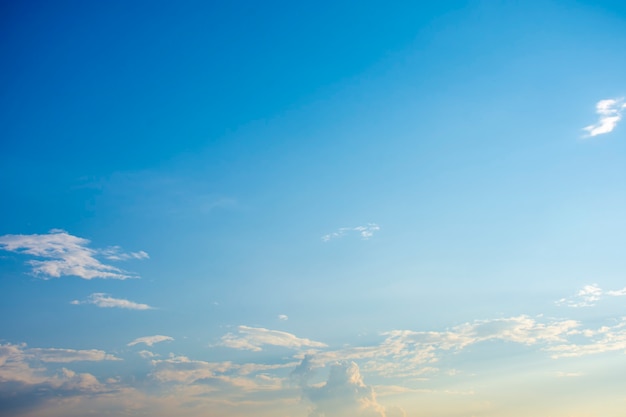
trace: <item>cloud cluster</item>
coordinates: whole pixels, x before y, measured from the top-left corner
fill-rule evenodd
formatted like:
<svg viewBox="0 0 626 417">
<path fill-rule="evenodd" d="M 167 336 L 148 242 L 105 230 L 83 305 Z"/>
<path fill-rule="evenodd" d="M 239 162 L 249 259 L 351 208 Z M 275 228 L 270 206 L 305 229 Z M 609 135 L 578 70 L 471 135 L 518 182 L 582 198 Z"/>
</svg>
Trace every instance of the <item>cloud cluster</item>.
<svg viewBox="0 0 626 417">
<path fill-rule="evenodd" d="M 364 226 L 348 227 L 344 227 L 340 228 L 335 232 L 330 233 L 321 237 L 322 241 L 327 242 L 333 239 L 344 237 L 348 234 L 355 233 L 359 235 L 363 239 L 368 239 L 372 237 L 374 233 L 380 230 L 380 226 L 375 223 L 369 223 Z"/>
<path fill-rule="evenodd" d="M 138 303 L 124 299 L 114 298 L 104 293 L 93 293 L 85 301 L 74 300 L 69 303 L 76 305 L 85 304 L 91 304 L 103 308 L 118 308 L 136 310 L 147 310 L 155 308 L 145 304 Z"/>
<path fill-rule="evenodd" d="M 626 287 L 619 290 L 604 290 L 596 284 L 590 284 L 592 285 L 587 285 L 578 291 L 576 295 L 556 301 L 557 305 L 576 308 L 583 307 L 590 307 L 595 306 L 598 301 L 607 296 L 609 297 L 626 296 Z"/>
<path fill-rule="evenodd" d="M 599 101 L 596 105 L 596 112 L 599 116 L 599 120 L 594 124 L 588 126 L 582 129 L 587 132 L 588 136 L 593 137 L 602 134 L 611 133 L 621 119 L 623 113 L 626 109 L 626 103 L 624 103 L 624 98 L 617 98 L 615 99 L 607 99 Z"/>
<path fill-rule="evenodd" d="M 365 384 L 358 365 L 352 361 L 342 361 L 331 364 L 327 381 L 319 386 L 305 384 L 311 371 L 310 356 L 306 356 L 291 375 L 299 375 L 303 396 L 310 401 L 313 406 L 309 414 L 310 417 L 387 417 L 384 407 L 377 402 L 374 388 Z"/>
<path fill-rule="evenodd" d="M 241 350 L 262 351 L 262 346 L 266 345 L 297 349 L 304 347 L 313 348 L 323 348 L 328 346 L 323 343 L 314 341 L 304 338 L 299 338 L 292 334 L 286 332 L 261 328 L 250 327 L 241 325 L 237 329 L 237 334 L 229 333 L 223 336 L 219 345 Z"/>
<path fill-rule="evenodd" d="M 54 229 L 47 234 L 17 235 L 8 235 L 0 236 L 0 249 L 7 251 L 33 256 L 42 259 L 28 260 L 34 274 L 45 279 L 67 276 L 76 276 L 88 280 L 96 278 L 111 279 L 125 279 L 138 277 L 119 268 L 100 262 L 98 256 L 112 261 L 135 259 L 148 259 L 148 254 L 142 251 L 138 252 L 124 253 L 117 247 L 102 249 L 93 249 L 88 247 L 90 240 L 71 235 L 62 230 Z"/>
<path fill-rule="evenodd" d="M 141 337 L 136 339 L 128 343 L 127 346 L 133 346 L 139 344 L 144 344 L 148 346 L 151 346 L 157 343 L 168 341 L 173 341 L 174 339 L 173 337 L 161 335 L 156 335 L 152 336 Z"/>
</svg>

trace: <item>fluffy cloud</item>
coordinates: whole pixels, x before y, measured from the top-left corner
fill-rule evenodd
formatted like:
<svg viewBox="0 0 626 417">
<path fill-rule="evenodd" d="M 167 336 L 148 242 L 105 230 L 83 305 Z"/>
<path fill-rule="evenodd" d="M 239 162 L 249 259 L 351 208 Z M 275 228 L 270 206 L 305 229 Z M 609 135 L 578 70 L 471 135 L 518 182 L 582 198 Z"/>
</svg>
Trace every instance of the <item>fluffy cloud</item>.
<svg viewBox="0 0 626 417">
<path fill-rule="evenodd" d="M 46 348 L 28 349 L 25 344 L 16 345 L 11 343 L 0 345 L 0 415 L 18 415 L 19 410 L 38 405 L 47 401 L 105 392 L 107 388 L 94 376 L 88 373 L 79 373 L 63 367 L 55 371 L 42 367 L 42 363 L 66 363 L 78 361 L 120 360 L 113 356 L 97 350 L 81 350 Z"/>
<path fill-rule="evenodd" d="M 590 307 L 595 306 L 595 304 L 605 296 L 613 297 L 620 296 L 626 296 L 626 287 L 619 290 L 611 290 L 605 291 L 596 284 L 590 284 L 592 285 L 587 285 L 577 292 L 577 294 L 571 297 L 559 299 L 556 303 L 558 305 L 562 305 L 575 308 L 582 307 Z"/>
<path fill-rule="evenodd" d="M 326 344 L 298 337 L 290 333 L 262 328 L 255 328 L 242 325 L 238 327 L 238 334 L 228 333 L 221 338 L 220 345 L 236 349 L 258 351 L 262 350 L 261 346 L 266 345 L 277 346 L 295 349 L 304 347 L 315 348 L 320 348 L 327 347 Z"/>
<path fill-rule="evenodd" d="M 607 99 L 599 101 L 596 105 L 596 112 L 599 116 L 599 121 L 582 129 L 588 132 L 588 136 L 593 137 L 602 134 L 611 133 L 621 119 L 622 115 L 626 108 L 626 104 L 623 98 L 619 98 L 615 99 Z"/>
<path fill-rule="evenodd" d="M 380 231 L 380 226 L 374 223 L 369 223 L 364 226 L 348 227 L 344 227 L 340 228 L 335 232 L 330 233 L 321 237 L 322 241 L 327 242 L 333 239 L 344 237 L 348 234 L 357 234 L 363 239 L 368 239 L 373 236 L 374 232 Z"/>
<path fill-rule="evenodd" d="M 81 361 L 92 361 L 121 360 L 116 357 L 99 350 L 81 350 L 50 348 L 27 348 L 25 344 L 8 344 L 0 345 L 0 386 L 4 383 L 18 383 L 22 385 L 46 385 L 57 388 L 93 388 L 99 385 L 94 377 L 88 374 L 77 374 L 63 367 L 58 373 L 51 374 L 44 368 L 36 365 L 41 362 L 50 363 L 67 363 Z"/>
<path fill-rule="evenodd" d="M 138 277 L 119 268 L 101 262 L 98 257 L 112 260 L 147 259 L 149 255 L 145 252 L 123 253 L 118 246 L 104 249 L 93 249 L 88 247 L 90 240 L 71 235 L 62 230 L 54 229 L 47 234 L 19 235 L 8 235 L 0 236 L 0 249 L 41 258 L 28 261 L 34 274 L 46 279 L 64 276 L 75 276 L 85 279 L 103 278 L 108 279 L 125 279 Z"/>
<path fill-rule="evenodd" d="M 89 296 L 87 300 L 84 301 L 74 300 L 70 303 L 75 305 L 84 304 L 92 304 L 102 308 L 119 308 L 135 310 L 148 310 L 154 308 L 148 305 L 134 302 L 124 299 L 111 298 L 108 294 L 100 293 L 94 293 Z"/>
<path fill-rule="evenodd" d="M 172 341 L 175 339 L 169 336 L 159 335 L 150 336 L 142 337 L 136 339 L 127 344 L 127 346 L 133 346 L 139 344 L 144 344 L 148 346 L 151 346 L 155 344 L 166 341 Z"/>
<path fill-rule="evenodd" d="M 377 402 L 375 393 L 373 388 L 365 384 L 361 375 L 358 365 L 354 362 L 343 361 L 334 363 L 330 367 L 328 380 L 320 386 L 311 386 L 304 384 L 302 388 L 303 396 L 311 402 L 313 407 L 309 415 L 311 417 L 386 417 L 385 409 Z M 301 376 L 301 381 L 307 381 L 306 374 L 310 368 L 310 357 L 306 357 L 293 373 Z"/>
</svg>

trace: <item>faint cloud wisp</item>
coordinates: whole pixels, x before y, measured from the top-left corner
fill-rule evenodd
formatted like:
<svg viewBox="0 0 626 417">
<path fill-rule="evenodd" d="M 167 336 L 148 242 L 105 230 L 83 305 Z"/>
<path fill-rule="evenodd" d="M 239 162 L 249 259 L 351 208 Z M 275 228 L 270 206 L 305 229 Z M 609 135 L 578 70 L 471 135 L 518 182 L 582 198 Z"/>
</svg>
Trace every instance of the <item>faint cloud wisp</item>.
<svg viewBox="0 0 626 417">
<path fill-rule="evenodd" d="M 359 235 L 362 239 L 366 240 L 372 237 L 374 233 L 380 230 L 380 226 L 375 223 L 369 223 L 363 226 L 349 227 L 344 227 L 340 228 L 335 232 L 330 233 L 322 236 L 322 241 L 327 242 L 333 239 L 340 238 L 345 236 L 351 233 L 355 233 Z"/>
<path fill-rule="evenodd" d="M 155 308 L 145 304 L 138 303 L 124 299 L 119 299 L 111 297 L 107 294 L 103 293 L 93 293 L 84 301 L 74 300 L 69 303 L 74 305 L 87 304 L 92 304 L 102 308 L 119 308 L 135 310 L 149 310 Z"/>
</svg>

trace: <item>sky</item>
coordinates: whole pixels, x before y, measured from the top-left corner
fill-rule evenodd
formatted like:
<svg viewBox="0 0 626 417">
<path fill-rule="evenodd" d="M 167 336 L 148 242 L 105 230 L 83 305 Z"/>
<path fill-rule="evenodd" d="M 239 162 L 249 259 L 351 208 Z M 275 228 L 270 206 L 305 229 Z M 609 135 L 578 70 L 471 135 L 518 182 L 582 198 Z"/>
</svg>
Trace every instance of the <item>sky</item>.
<svg viewBox="0 0 626 417">
<path fill-rule="evenodd" d="M 49 1 L 1 2 L 0 23 L 0 416 L 35 417 L 121 416 L 248 417 L 623 417 L 626 401 L 626 85 L 626 5 L 608 0 L 326 2 L 166 1 Z"/>
</svg>

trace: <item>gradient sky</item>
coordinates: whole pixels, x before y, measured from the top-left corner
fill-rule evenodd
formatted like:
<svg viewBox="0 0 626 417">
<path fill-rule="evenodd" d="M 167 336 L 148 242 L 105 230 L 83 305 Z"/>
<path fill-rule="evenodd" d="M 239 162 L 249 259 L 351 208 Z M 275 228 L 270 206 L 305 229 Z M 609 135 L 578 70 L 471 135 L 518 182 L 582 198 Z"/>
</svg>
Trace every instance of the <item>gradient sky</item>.
<svg viewBox="0 0 626 417">
<path fill-rule="evenodd" d="M 467 1 L 432 2 L 44 1 L 2 2 L 0 34 L 0 416 L 363 417 L 623 417 L 626 402 L 626 123 L 626 5 L 620 1 Z"/>
</svg>

